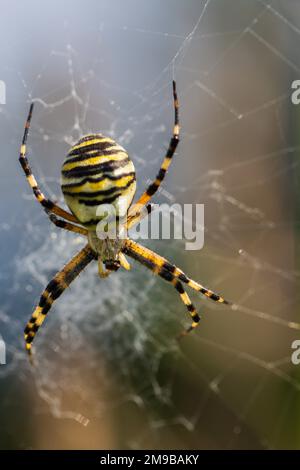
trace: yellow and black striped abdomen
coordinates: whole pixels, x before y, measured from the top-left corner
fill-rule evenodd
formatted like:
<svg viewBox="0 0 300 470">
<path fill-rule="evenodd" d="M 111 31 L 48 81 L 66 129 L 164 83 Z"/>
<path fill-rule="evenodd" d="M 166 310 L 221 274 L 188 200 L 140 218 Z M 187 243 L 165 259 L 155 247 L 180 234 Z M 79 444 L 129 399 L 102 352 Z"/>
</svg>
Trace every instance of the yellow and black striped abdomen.
<svg viewBox="0 0 300 470">
<path fill-rule="evenodd" d="M 97 208 L 103 204 L 112 204 L 115 208 L 116 213 L 120 218 L 125 216 L 134 196 L 136 189 L 136 179 L 134 166 L 126 151 L 111 138 L 105 137 L 100 134 L 88 135 L 79 140 L 69 151 L 62 167 L 61 178 L 61 185 L 65 200 L 72 213 L 77 217 L 79 221 L 89 229 L 94 230 L 101 217 L 97 215 Z"/>
</svg>

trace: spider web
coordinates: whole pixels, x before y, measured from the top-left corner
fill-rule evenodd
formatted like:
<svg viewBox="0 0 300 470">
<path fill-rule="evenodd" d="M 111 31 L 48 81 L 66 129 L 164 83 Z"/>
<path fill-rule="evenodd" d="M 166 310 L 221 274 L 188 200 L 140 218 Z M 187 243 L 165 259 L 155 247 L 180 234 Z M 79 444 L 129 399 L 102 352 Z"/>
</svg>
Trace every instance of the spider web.
<svg viewBox="0 0 300 470">
<path fill-rule="evenodd" d="M 300 337 L 298 306 L 298 200 L 299 190 L 297 108 L 291 104 L 291 82 L 299 77 L 300 6 L 291 1 L 191 0 L 183 2 L 128 2 L 125 11 L 120 2 L 79 2 L 76 10 L 49 1 L 41 15 L 34 0 L 26 3 L 26 10 L 16 18 L 16 28 L 28 22 L 20 37 L 13 44 L 1 41 L 4 57 L 1 77 L 7 84 L 7 104 L 1 107 L 1 130 L 4 148 L 1 205 L 2 303 L 0 313 L 0 329 L 7 346 L 7 365 L 1 367 L 1 414 L 6 427 L 1 430 L 2 447 L 32 448 L 299 448 L 299 369 L 291 363 L 291 343 Z M 184 241 L 148 240 L 145 244 L 172 261 L 193 277 L 235 302 L 231 310 L 190 294 L 203 317 L 200 328 L 179 344 L 173 338 L 188 321 L 186 311 L 174 289 L 132 261 L 132 272 L 119 272 L 106 280 L 98 280 L 96 265 L 90 265 L 54 306 L 36 340 L 36 365 L 31 369 L 23 352 L 22 331 L 36 302 L 51 276 L 84 244 L 81 238 L 54 228 L 34 201 L 16 160 L 28 102 L 34 100 L 36 104 L 29 141 L 29 158 L 39 183 L 52 199 L 62 202 L 58 178 L 60 166 L 69 145 L 84 134 L 98 131 L 111 136 L 128 150 L 136 166 L 139 194 L 156 173 L 169 140 L 173 118 L 171 80 L 176 78 L 181 108 L 182 140 L 165 183 L 154 202 L 205 204 L 205 247 L 197 252 L 184 251 Z M 15 7 L 11 1 L 2 19 Z"/>
</svg>

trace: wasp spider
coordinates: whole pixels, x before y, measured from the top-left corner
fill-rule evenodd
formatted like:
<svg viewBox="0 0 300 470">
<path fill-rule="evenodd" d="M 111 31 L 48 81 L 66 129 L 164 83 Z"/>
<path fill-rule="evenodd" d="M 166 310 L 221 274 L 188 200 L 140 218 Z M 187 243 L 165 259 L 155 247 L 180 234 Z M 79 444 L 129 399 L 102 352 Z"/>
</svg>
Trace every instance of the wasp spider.
<svg viewBox="0 0 300 470">
<path fill-rule="evenodd" d="M 33 341 L 53 303 L 92 260 L 98 260 L 99 274 L 103 278 L 120 268 L 130 269 L 130 265 L 126 258 L 127 255 L 140 263 L 173 285 L 190 314 L 192 322 L 190 327 L 181 333 L 179 337 L 186 334 L 198 325 L 200 317 L 182 285 L 185 284 L 216 302 L 229 304 L 224 298 L 191 279 L 182 271 L 159 255 L 126 237 L 119 238 L 97 237 L 96 227 L 100 219 L 97 215 L 97 208 L 104 204 L 113 204 L 117 211 L 117 218 L 122 221 L 122 227 L 128 229 L 139 222 L 143 217 L 151 212 L 150 200 L 157 191 L 166 174 L 179 141 L 179 125 L 178 112 L 179 108 L 175 82 L 173 82 L 173 93 L 175 116 L 173 132 L 166 154 L 156 178 L 149 186 L 136 203 L 131 204 L 136 190 L 136 182 L 134 166 L 126 151 L 112 139 L 99 134 L 91 134 L 80 139 L 69 151 L 62 167 L 61 178 L 61 187 L 66 202 L 71 212 L 66 211 L 44 196 L 30 168 L 26 155 L 26 144 L 34 105 L 31 104 L 24 131 L 19 160 L 36 199 L 42 206 L 52 222 L 58 227 L 87 237 L 87 243 L 82 250 L 71 259 L 51 280 L 42 294 L 38 305 L 33 312 L 25 329 L 26 350 L 30 354 Z M 123 204 L 118 204 L 122 198 Z"/>
</svg>

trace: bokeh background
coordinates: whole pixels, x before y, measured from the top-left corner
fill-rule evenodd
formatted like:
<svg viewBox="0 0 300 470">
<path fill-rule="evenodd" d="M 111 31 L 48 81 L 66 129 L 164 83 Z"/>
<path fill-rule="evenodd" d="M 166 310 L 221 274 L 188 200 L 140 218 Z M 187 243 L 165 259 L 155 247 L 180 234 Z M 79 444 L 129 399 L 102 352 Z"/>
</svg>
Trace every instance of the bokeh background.
<svg viewBox="0 0 300 470">
<path fill-rule="evenodd" d="M 0 447 L 4 449 L 147 448 L 157 449 L 300 448 L 300 368 L 291 363 L 291 342 L 300 338 L 299 315 L 299 108 L 291 103 L 291 83 L 300 77 L 300 3 L 290 0 L 209 0 L 165 1 L 111 0 L 24 2 L 0 0 L 0 76 L 7 88 L 6 104 L 0 106 L 1 169 L 0 227 L 1 279 L 0 332 L 7 346 L 7 365 L 0 365 Z M 171 80 L 176 78 L 181 108 L 182 140 L 163 188 L 155 198 L 158 203 L 201 203 L 205 205 L 205 245 L 201 251 L 185 251 L 183 241 L 148 240 L 145 244 L 172 260 L 194 278 L 222 293 L 235 303 L 231 310 L 190 294 L 202 315 L 201 327 L 178 345 L 173 338 L 189 320 L 175 290 L 134 262 L 130 273 L 120 271 L 105 281 L 98 279 L 96 266 L 89 267 L 53 307 L 36 341 L 36 365 L 32 369 L 23 351 L 23 329 L 46 283 L 82 245 L 82 239 L 54 228 L 33 198 L 18 163 L 19 145 L 30 100 L 36 101 L 29 142 L 29 157 L 35 174 L 47 195 L 63 203 L 59 185 L 60 167 L 69 146 L 88 131 L 108 134 L 127 148 L 137 169 L 138 194 L 156 173 L 169 139 L 173 120 Z"/>
</svg>

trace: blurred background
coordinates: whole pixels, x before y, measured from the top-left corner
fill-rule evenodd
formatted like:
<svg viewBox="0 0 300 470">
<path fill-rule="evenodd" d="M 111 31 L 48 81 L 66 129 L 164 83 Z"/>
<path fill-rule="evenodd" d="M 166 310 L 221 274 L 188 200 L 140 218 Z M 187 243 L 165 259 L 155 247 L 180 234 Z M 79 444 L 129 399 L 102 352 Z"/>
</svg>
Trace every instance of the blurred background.
<svg viewBox="0 0 300 470">
<path fill-rule="evenodd" d="M 292 342 L 300 338 L 299 313 L 299 108 L 291 103 L 292 81 L 300 78 L 300 3 L 293 1 L 241 0 L 175 1 L 102 0 L 50 2 L 2 0 L 0 20 L 0 78 L 6 85 L 6 104 L 0 105 L 1 171 L 0 225 L 1 281 L 0 331 L 7 347 L 7 365 L 0 365 L 0 447 L 4 449 L 135 449 L 300 448 L 300 367 L 291 364 Z M 182 140 L 162 190 L 154 197 L 157 203 L 200 203 L 205 205 L 205 245 L 201 251 L 186 251 L 184 241 L 149 240 L 144 243 L 181 267 L 189 276 L 220 292 L 235 303 L 231 309 L 190 294 L 202 315 L 201 327 L 178 345 L 174 336 L 190 322 L 175 290 L 133 261 L 131 273 L 120 271 L 104 281 L 97 277 L 97 266 L 89 266 L 52 309 L 35 342 L 36 364 L 32 369 L 23 351 L 23 329 L 48 280 L 83 246 L 80 237 L 60 231 L 51 224 L 32 196 L 18 162 L 19 147 L 30 100 L 36 103 L 29 140 L 29 157 L 34 173 L 46 194 L 63 204 L 59 183 L 60 167 L 70 145 L 87 132 L 101 132 L 114 138 L 127 149 L 137 169 L 138 195 L 156 174 L 169 140 L 173 120 L 171 82 L 175 77 L 179 91 Z"/>
</svg>

